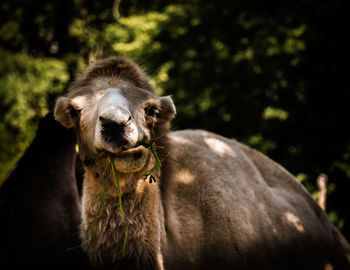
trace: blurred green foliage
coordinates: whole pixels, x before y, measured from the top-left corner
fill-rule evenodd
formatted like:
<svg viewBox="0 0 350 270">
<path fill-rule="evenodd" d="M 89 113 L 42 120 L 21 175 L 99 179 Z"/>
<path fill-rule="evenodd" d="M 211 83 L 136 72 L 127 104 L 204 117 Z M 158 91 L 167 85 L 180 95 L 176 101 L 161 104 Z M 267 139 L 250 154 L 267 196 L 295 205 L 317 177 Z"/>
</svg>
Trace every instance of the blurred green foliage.
<svg viewBox="0 0 350 270">
<path fill-rule="evenodd" d="M 346 38 L 345 1 L 304 0 L 296 1 L 273 1 L 268 4 L 260 1 L 223 1 L 217 2 L 202 0 L 179 1 L 139 0 L 130 1 L 53 0 L 23 1 L 14 0 L 0 3 L 0 33 L 0 112 L 0 178 L 4 176 L 12 165 L 21 155 L 33 136 L 37 119 L 52 108 L 56 96 L 64 91 L 74 75 L 95 59 L 116 55 L 131 57 L 145 69 L 156 88 L 157 93 L 163 95 L 173 95 L 178 111 L 173 128 L 198 128 L 207 129 L 229 137 L 235 138 L 263 152 L 281 164 L 294 174 L 315 197 L 317 190 L 315 180 L 320 173 L 326 173 L 329 177 L 327 208 L 331 220 L 350 238 L 349 192 L 350 188 L 350 137 L 348 133 L 350 109 L 350 90 L 347 78 L 347 62 L 345 56 L 350 46 Z"/>
<path fill-rule="evenodd" d="M 3 179 L 8 171 L 17 159 L 21 156 L 29 142 L 35 134 L 37 120 L 48 112 L 49 108 L 48 101 L 58 94 L 62 92 L 68 80 L 69 76 L 67 72 L 65 63 L 57 59 L 35 58 L 29 56 L 23 53 L 11 53 L 0 50 L 0 112 L 0 138 L 1 142 L 0 147 L 0 179 Z"/>
</svg>

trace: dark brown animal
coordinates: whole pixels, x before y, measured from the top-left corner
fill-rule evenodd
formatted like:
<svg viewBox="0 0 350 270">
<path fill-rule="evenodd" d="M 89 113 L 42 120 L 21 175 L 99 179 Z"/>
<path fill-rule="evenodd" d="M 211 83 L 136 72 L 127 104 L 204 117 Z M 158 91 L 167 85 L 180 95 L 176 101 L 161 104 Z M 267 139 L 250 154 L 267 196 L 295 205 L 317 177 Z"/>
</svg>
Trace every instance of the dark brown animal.
<svg viewBox="0 0 350 270">
<path fill-rule="evenodd" d="M 80 245 L 79 232 L 79 227 L 81 220 L 81 207 L 75 179 L 75 137 L 73 132 L 64 128 L 55 121 L 51 112 L 40 122 L 35 139 L 12 172 L 0 188 L 0 269 L 18 269 L 22 267 L 33 267 L 33 269 L 60 269 L 67 266 L 89 266 L 88 261 L 85 254 L 78 248 L 68 251 L 66 250 Z"/>
<path fill-rule="evenodd" d="M 206 131 L 194 130 L 170 132 L 170 120 L 174 117 L 176 110 L 171 98 L 156 96 L 145 76 L 132 61 L 122 58 L 113 58 L 97 62 L 89 67 L 72 86 L 67 96 L 58 99 L 55 110 L 55 117 L 62 125 L 75 130 L 80 150 L 79 154 L 85 165 L 86 171 L 83 188 L 81 237 L 92 264 L 103 268 L 138 269 L 330 269 L 349 269 L 350 247 L 342 235 L 329 221 L 326 215 L 298 181 L 283 168 L 265 156 L 237 142 Z M 148 148 L 157 149 L 160 158 L 163 162 L 160 176 L 157 170 L 152 170 L 157 160 Z M 118 179 L 113 174 L 112 166 L 116 167 Z M 151 170 L 153 179 L 144 178 Z M 120 198 L 124 211 L 124 216 L 119 207 Z M 119 187 L 122 196 L 117 195 Z"/>
</svg>

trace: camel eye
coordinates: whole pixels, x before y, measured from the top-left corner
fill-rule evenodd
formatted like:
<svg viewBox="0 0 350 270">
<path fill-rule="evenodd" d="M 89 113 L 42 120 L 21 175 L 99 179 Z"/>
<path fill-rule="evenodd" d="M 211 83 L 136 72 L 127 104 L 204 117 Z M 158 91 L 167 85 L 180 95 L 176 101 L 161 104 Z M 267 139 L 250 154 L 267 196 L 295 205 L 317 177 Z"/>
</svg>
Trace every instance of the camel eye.
<svg viewBox="0 0 350 270">
<path fill-rule="evenodd" d="M 154 106 L 150 106 L 150 107 L 145 108 L 145 112 L 147 116 L 152 117 L 158 117 L 160 116 L 158 108 Z"/>
<path fill-rule="evenodd" d="M 78 110 L 73 107 L 70 107 L 69 110 L 70 115 L 72 119 L 76 118 L 80 115 L 80 111 L 82 110 Z"/>
</svg>

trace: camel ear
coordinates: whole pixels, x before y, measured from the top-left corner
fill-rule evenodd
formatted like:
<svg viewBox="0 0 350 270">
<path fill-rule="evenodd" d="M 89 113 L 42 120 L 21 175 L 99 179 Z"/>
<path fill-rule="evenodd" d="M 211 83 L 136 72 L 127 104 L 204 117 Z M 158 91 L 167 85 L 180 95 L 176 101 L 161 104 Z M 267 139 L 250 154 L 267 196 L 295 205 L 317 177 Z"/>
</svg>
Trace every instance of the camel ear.
<svg viewBox="0 0 350 270">
<path fill-rule="evenodd" d="M 171 96 L 165 96 L 159 98 L 161 106 L 161 110 L 160 115 L 161 113 L 161 118 L 167 121 L 171 120 L 176 114 L 176 108 L 172 99 Z"/>
<path fill-rule="evenodd" d="M 71 101 L 69 98 L 65 97 L 60 97 L 56 102 L 56 104 L 54 112 L 55 119 L 63 125 L 64 127 L 69 128 L 73 127 L 73 122 L 70 116 L 70 110 L 69 112 L 71 105 Z"/>
</svg>

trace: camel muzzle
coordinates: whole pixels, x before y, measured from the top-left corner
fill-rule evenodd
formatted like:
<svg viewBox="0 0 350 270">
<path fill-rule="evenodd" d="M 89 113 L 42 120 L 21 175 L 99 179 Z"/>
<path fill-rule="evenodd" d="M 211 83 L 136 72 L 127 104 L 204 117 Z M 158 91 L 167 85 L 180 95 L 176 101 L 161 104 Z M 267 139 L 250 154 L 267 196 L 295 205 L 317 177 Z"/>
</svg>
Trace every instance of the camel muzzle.
<svg viewBox="0 0 350 270">
<path fill-rule="evenodd" d="M 131 120 L 131 118 L 128 120 L 124 122 L 118 122 L 99 116 L 99 120 L 101 123 L 101 135 L 103 140 L 115 148 L 129 148 L 130 144 L 128 140 L 128 134 L 132 131 L 130 126 Z"/>
</svg>

